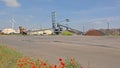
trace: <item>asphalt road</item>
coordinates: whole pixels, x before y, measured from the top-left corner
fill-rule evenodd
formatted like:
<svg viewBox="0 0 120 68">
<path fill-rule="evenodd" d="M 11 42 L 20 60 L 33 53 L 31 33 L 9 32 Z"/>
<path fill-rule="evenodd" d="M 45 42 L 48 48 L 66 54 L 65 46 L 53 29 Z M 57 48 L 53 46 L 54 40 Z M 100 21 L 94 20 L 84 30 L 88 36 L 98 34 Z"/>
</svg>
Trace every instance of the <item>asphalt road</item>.
<svg viewBox="0 0 120 68">
<path fill-rule="evenodd" d="M 73 57 L 86 68 L 116 68 L 120 68 L 120 37 L 115 37 L 107 36 L 99 37 L 91 36 L 93 37 L 87 36 L 0 36 L 0 43 L 11 47 L 16 49 L 25 55 L 28 56 L 32 57 L 37 58 L 47 59 L 50 63 L 54 63 L 53 64 L 58 62 L 58 58 L 60 57 L 64 58 L 69 57 Z"/>
</svg>

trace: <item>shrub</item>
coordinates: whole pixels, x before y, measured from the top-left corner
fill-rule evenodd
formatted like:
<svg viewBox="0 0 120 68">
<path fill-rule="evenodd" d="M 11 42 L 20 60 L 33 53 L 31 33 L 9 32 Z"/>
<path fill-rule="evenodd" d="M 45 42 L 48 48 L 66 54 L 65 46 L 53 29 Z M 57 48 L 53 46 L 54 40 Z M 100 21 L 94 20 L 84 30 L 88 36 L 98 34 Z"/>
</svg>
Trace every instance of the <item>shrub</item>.
<svg viewBox="0 0 120 68">
<path fill-rule="evenodd" d="M 64 31 L 60 34 L 63 35 L 65 35 L 70 36 L 74 34 L 68 31 Z"/>
</svg>

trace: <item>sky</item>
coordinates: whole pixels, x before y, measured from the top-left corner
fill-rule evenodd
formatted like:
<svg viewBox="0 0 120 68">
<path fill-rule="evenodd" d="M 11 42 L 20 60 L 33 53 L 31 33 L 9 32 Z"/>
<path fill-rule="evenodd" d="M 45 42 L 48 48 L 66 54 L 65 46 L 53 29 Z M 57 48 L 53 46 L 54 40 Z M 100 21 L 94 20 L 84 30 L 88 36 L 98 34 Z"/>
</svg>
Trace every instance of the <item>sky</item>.
<svg viewBox="0 0 120 68">
<path fill-rule="evenodd" d="M 56 22 L 61 24 L 66 25 L 70 27 L 75 29 L 82 30 L 84 25 L 85 30 L 94 29 L 103 29 L 107 28 L 109 22 L 110 28 L 120 28 L 120 0 L 0 0 L 0 29 L 9 28 L 11 27 L 11 20 L 14 19 L 15 26 L 13 27 L 16 29 L 18 29 L 19 26 L 22 26 L 27 29 L 37 29 L 46 28 L 50 28 L 52 27 L 51 23 L 51 12 L 56 12 Z M 66 22 L 62 20 L 69 19 L 70 21 L 71 22 Z M 64 22 L 61 22 L 62 21 Z"/>
</svg>

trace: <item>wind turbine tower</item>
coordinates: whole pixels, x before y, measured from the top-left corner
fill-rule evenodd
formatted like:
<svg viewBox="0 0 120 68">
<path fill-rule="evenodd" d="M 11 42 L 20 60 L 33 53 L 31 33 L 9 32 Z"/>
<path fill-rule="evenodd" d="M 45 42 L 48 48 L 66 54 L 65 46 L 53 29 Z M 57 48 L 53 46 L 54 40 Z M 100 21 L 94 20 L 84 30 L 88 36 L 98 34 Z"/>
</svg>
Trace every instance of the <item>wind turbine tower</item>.
<svg viewBox="0 0 120 68">
<path fill-rule="evenodd" d="M 14 29 L 14 25 L 16 22 L 14 18 L 13 18 L 10 20 L 11 24 L 11 28 Z"/>
</svg>

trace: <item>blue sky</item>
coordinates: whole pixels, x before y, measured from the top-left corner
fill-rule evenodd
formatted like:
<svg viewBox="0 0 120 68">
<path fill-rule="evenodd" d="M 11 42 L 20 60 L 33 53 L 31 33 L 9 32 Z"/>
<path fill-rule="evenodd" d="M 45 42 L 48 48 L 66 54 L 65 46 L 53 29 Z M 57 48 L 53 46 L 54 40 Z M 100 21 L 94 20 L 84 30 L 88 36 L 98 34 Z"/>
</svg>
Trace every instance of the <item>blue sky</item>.
<svg viewBox="0 0 120 68">
<path fill-rule="evenodd" d="M 67 18 L 70 19 L 70 22 L 60 22 L 60 23 L 65 25 L 68 24 L 68 26 L 75 29 L 82 30 L 82 28 L 84 25 L 86 30 L 90 29 L 94 29 L 107 28 L 107 24 L 109 21 L 110 25 L 110 28 L 120 28 L 120 0 L 0 0 L 0 29 L 12 27 L 11 26 L 10 20 L 13 18 L 14 18 L 16 22 L 15 25 L 15 29 L 16 29 L 20 26 L 22 26 L 28 29 L 32 29 L 47 28 L 51 28 L 51 12 L 54 11 L 56 12 L 56 18 L 57 22 L 61 21 Z"/>
</svg>

